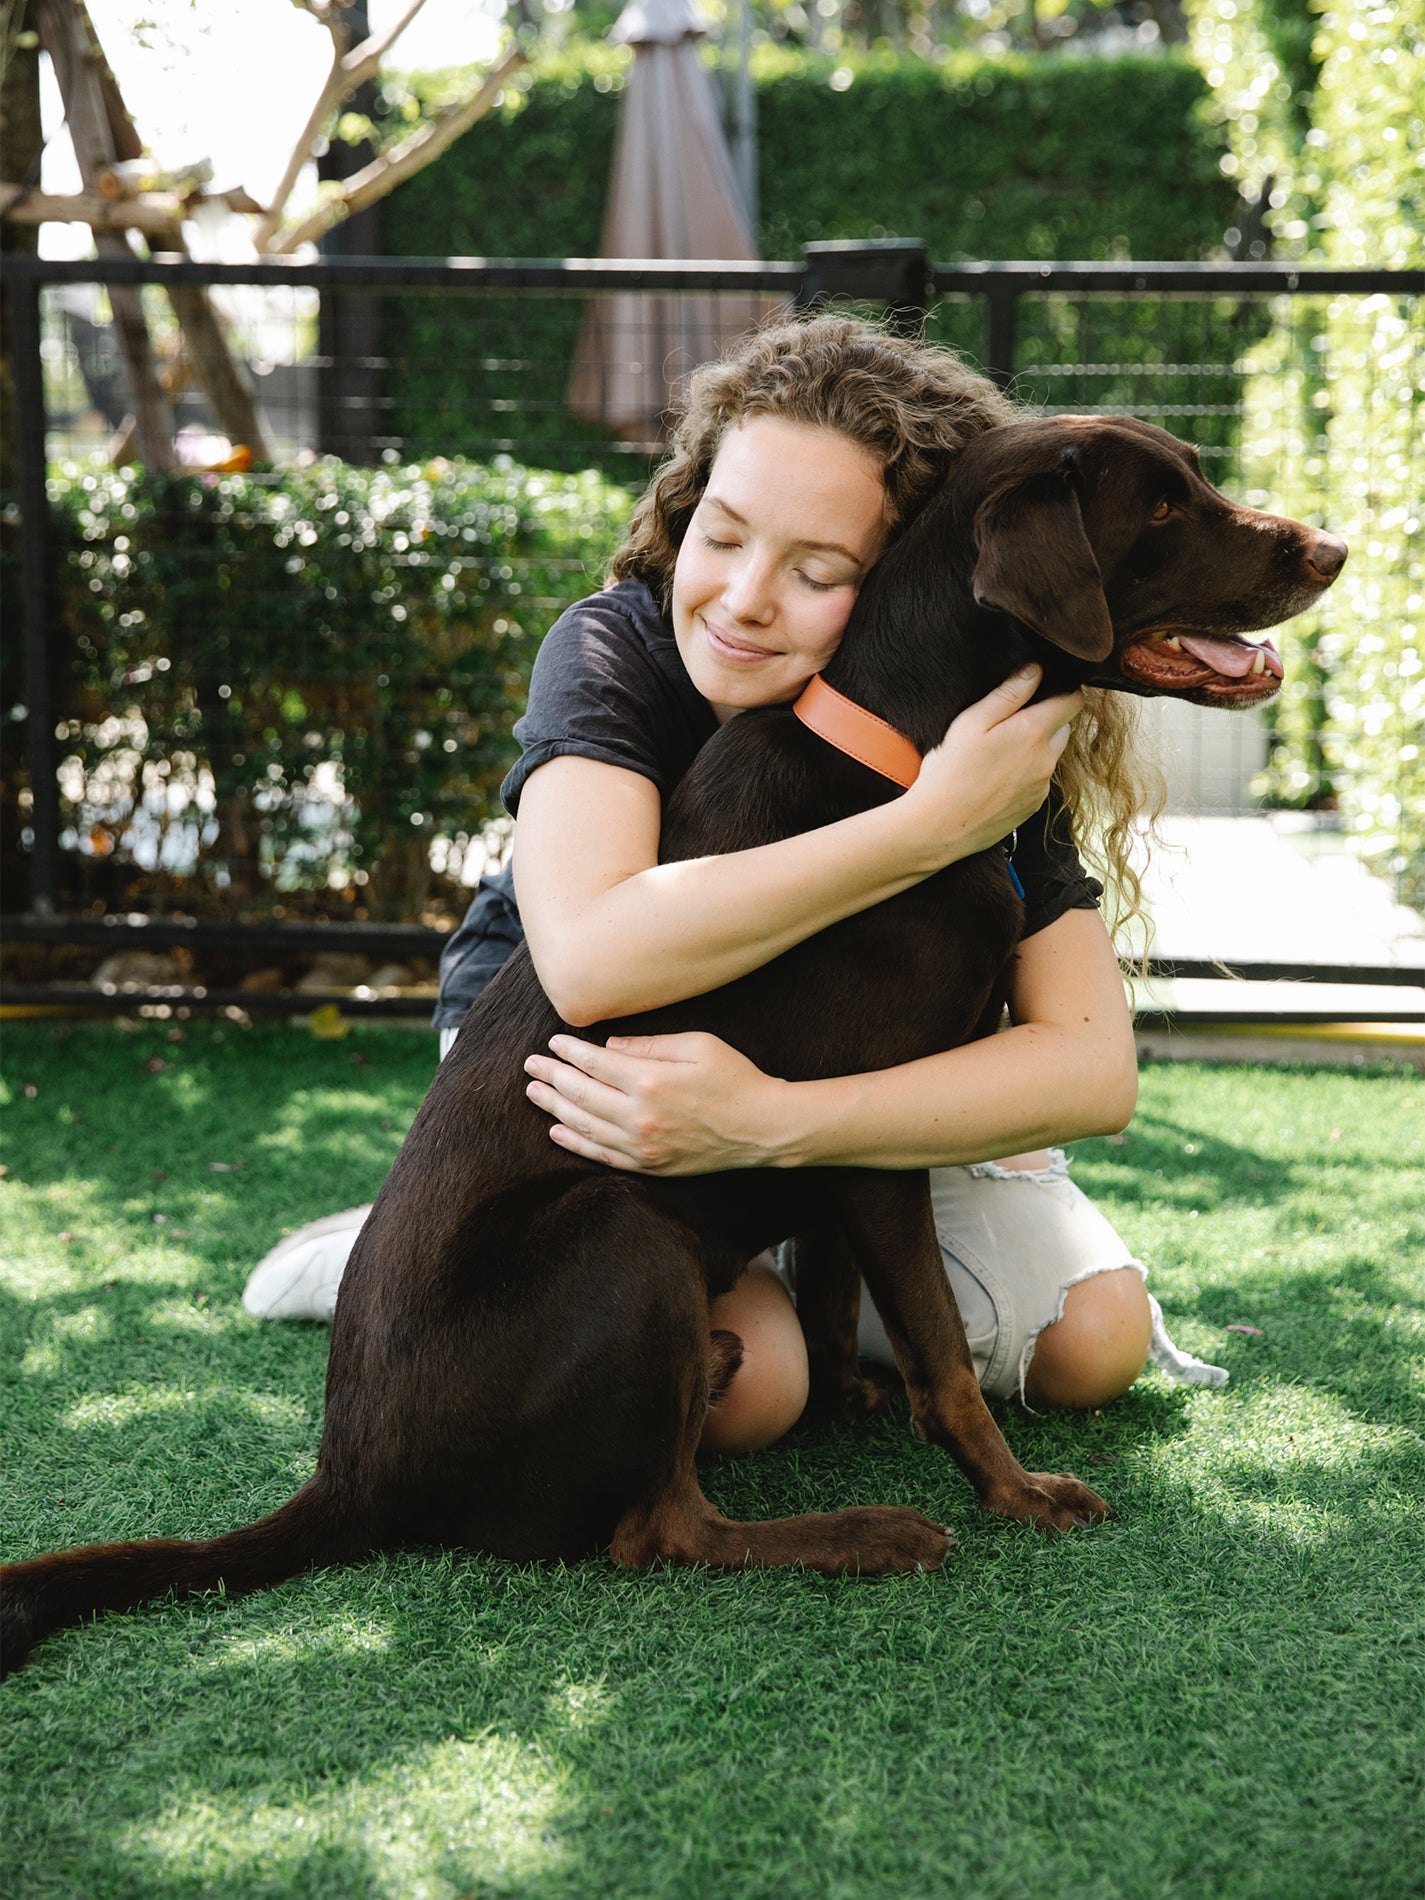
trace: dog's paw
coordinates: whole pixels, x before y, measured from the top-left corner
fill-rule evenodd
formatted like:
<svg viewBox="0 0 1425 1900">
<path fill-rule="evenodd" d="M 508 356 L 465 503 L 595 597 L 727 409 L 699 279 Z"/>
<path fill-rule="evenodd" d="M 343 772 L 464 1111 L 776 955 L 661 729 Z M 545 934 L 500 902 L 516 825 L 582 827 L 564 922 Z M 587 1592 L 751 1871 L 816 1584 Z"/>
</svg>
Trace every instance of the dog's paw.
<svg viewBox="0 0 1425 1900">
<path fill-rule="evenodd" d="M 986 1499 L 986 1507 L 998 1514 L 1048 1530 L 1084 1529 L 1113 1516 L 1111 1507 L 1093 1491 L 1070 1474 L 1024 1473 L 1024 1482 L 1013 1489 Z"/>
<path fill-rule="evenodd" d="M 813 1421 L 854 1425 L 863 1421 L 889 1415 L 895 1398 L 895 1386 L 874 1371 L 867 1370 L 814 1384 L 806 1414 Z"/>
<path fill-rule="evenodd" d="M 838 1529 L 844 1533 L 848 1548 L 838 1568 L 847 1574 L 867 1576 L 937 1570 L 943 1564 L 955 1540 L 949 1528 L 935 1523 L 918 1512 L 904 1507 L 867 1507 L 837 1514 Z"/>
</svg>

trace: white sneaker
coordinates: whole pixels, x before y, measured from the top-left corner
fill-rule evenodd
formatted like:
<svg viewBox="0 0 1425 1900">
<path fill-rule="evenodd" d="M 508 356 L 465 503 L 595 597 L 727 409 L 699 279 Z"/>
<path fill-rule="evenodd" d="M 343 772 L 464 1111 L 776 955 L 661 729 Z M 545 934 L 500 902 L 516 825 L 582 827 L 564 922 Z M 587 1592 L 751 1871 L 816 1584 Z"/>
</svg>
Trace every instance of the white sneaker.
<svg viewBox="0 0 1425 1900">
<path fill-rule="evenodd" d="M 282 1240 L 261 1260 L 248 1279 L 242 1297 L 243 1308 L 254 1317 L 265 1319 L 331 1321 L 341 1280 L 353 1246 L 372 1208 L 369 1204 L 310 1222 Z"/>
</svg>

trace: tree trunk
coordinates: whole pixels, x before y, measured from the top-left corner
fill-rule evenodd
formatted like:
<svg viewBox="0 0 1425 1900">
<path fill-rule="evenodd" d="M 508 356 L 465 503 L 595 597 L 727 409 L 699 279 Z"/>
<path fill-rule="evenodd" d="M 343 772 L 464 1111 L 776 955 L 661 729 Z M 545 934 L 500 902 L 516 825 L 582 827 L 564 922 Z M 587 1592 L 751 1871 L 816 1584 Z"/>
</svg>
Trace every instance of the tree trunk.
<svg viewBox="0 0 1425 1900">
<path fill-rule="evenodd" d="M 217 312 L 206 290 L 199 286 L 170 286 L 168 295 L 180 325 L 191 365 L 211 404 L 220 429 L 236 444 L 245 444 L 259 461 L 272 462 L 276 455 L 258 406 L 231 352 Z M 183 252 L 187 249 L 177 229 L 163 248 Z"/>
<path fill-rule="evenodd" d="M 43 42 L 55 65 L 85 189 L 99 196 L 114 163 L 143 157 L 143 147 L 81 0 L 36 0 Z M 272 460 L 272 447 L 255 401 L 229 349 L 223 328 L 206 289 L 186 285 L 169 293 L 195 373 L 211 403 L 219 426 L 234 442 L 247 445 L 259 459 Z M 138 291 L 112 286 L 109 295 L 133 393 L 137 447 L 147 466 L 174 467 L 172 407 L 159 378 Z M 118 233 L 94 232 L 99 257 L 131 255 L 127 239 Z M 180 225 L 153 236 L 154 247 L 187 255 Z"/>
<path fill-rule="evenodd" d="M 51 59 L 64 102 L 71 137 L 86 190 L 98 194 L 98 172 L 118 160 L 142 157 L 142 145 L 125 111 L 82 6 L 75 0 L 35 0 L 35 21 L 43 46 Z M 160 378 L 138 290 L 112 285 L 109 294 L 119 345 L 128 371 L 139 453 L 147 466 L 167 470 L 174 468 L 172 409 Z M 98 230 L 94 239 L 99 258 L 132 256 L 126 237 Z"/>
<path fill-rule="evenodd" d="M 29 908 L 32 860 L 22 838 L 24 818 L 19 801 L 30 780 L 26 721 L 6 718 L 0 726 L 0 885 L 6 893 L 6 909 Z M 37 181 L 43 141 L 40 108 L 38 48 L 10 45 L 0 90 L 0 130 L 7 166 L 19 182 Z M 18 484 L 18 448 L 12 355 L 11 291 L 0 273 L 0 492 L 14 498 Z M 7 707 L 17 708 L 31 698 L 25 682 L 23 641 L 17 603 L 10 591 L 10 578 L 18 574 L 22 528 L 14 519 L 0 523 L 0 550 L 7 574 L 5 609 L 11 637 L 4 643 L 3 694 Z M 0 224 L 0 259 L 34 253 L 38 245 L 36 228 Z M 30 23 L 22 14 L 16 26 L 17 34 Z"/>
<path fill-rule="evenodd" d="M 37 184 L 43 144 L 40 101 L 38 45 L 9 47 L 0 89 L 0 140 L 3 144 L 6 169 L 14 181 L 28 185 Z M 0 491 L 13 494 L 17 481 L 16 444 L 14 434 L 15 403 L 11 351 L 9 292 L 0 275 Z M 5 222 L 0 225 L 0 258 L 37 253 L 38 228 Z M 29 22 L 22 12 L 17 32 L 22 35 Z"/>
</svg>

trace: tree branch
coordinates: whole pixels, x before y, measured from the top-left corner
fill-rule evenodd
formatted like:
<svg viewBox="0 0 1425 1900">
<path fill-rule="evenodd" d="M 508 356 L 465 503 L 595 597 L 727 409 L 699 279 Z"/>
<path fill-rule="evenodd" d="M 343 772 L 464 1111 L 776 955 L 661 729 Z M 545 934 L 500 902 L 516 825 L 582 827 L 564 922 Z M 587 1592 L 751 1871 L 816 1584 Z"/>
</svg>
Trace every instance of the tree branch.
<svg viewBox="0 0 1425 1900">
<path fill-rule="evenodd" d="M 404 14 L 384 36 L 373 35 L 350 51 L 343 51 L 338 38 L 336 55 L 326 82 L 293 149 L 267 211 L 254 232 L 254 244 L 259 253 L 266 252 L 303 167 L 307 163 L 334 109 L 357 89 L 379 74 L 381 59 L 420 11 L 426 0 L 411 0 Z M 339 27 L 331 20 L 323 20 L 336 36 Z"/>
<path fill-rule="evenodd" d="M 473 96 L 445 110 L 414 136 L 351 176 L 338 191 L 327 196 L 303 218 L 276 233 L 262 249 L 269 255 L 288 255 L 304 243 L 318 238 L 346 218 L 384 197 L 396 186 L 425 168 L 487 112 L 506 80 L 527 62 L 528 54 L 518 45 L 511 47 Z"/>
<path fill-rule="evenodd" d="M 50 221 L 83 223 L 98 231 L 138 230 L 151 237 L 166 236 L 187 213 L 184 200 L 175 195 L 154 195 L 118 201 L 91 194 L 57 195 L 27 189 L 20 184 L 0 183 L 0 216 L 18 224 L 38 224 Z"/>
</svg>

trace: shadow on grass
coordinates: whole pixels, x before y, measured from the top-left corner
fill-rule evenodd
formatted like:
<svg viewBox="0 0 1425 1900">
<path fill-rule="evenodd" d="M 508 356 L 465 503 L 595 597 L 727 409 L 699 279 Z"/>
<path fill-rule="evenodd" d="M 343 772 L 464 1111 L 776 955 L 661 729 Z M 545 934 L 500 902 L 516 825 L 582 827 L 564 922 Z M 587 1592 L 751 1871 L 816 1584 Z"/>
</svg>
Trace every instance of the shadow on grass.
<svg viewBox="0 0 1425 1900">
<path fill-rule="evenodd" d="M 1420 1527 L 1381 1503 L 1411 1495 L 1420 1460 L 1403 1446 L 1355 1445 L 1347 1463 L 1308 1459 L 1286 1471 L 1234 1457 L 1209 1486 L 1151 1467 L 1136 1473 L 1120 1524 L 1058 1540 L 979 1516 L 944 1573 L 876 1586 L 791 1574 L 617 1573 L 599 1561 L 548 1570 L 442 1553 L 392 1556 L 234 1604 L 174 1605 L 57 1638 L 19 1682 L 37 1710 L 78 1666 L 113 1762 L 99 1770 L 120 1821 L 101 1844 L 87 1783 L 68 1794 L 66 1830 L 83 1872 L 108 1869 L 102 1891 L 133 1895 L 406 1893 L 503 1894 L 724 1892 L 732 1868 L 755 1891 L 935 1891 L 936 1856 L 956 1855 L 957 1891 L 1020 1892 L 1027 1873 L 1077 1893 L 1076 1870 L 1103 1872 L 1102 1825 L 1129 1822 L 1150 1788 L 1171 1817 L 1170 1783 L 1193 1803 L 1211 1796 L 1215 1825 L 1194 1844 L 1196 1880 L 1236 1893 L 1400 1893 L 1409 1858 L 1408 1761 L 1390 1713 L 1388 1677 Z M 1311 1810 L 1337 1816 L 1323 1837 L 1302 1825 L 1301 1789 L 1323 1728 L 1331 1737 L 1326 1767 L 1313 1766 Z M 1159 1859 L 1155 1882 L 1082 1883 L 1083 1892 L 1182 1891 Z M 915 1488 L 925 1449 L 904 1446 L 881 1473 Z M 996 1850 L 1016 1863 L 976 1865 L 984 1825 L 1005 1800 Z M 44 1757 L 76 1741 L 61 1727 L 44 1732 Z M 1347 1642 L 1339 1673 L 1322 1667 L 1330 1643 Z M 1101 1704 L 1093 1687 L 1109 1658 L 1112 1686 Z M 1252 1876 L 1277 1854 L 1276 1882 Z"/>
<path fill-rule="evenodd" d="M 1051 1539 L 983 1515 L 944 1454 L 909 1439 L 904 1415 L 862 1431 L 799 1432 L 769 1454 L 707 1470 L 707 1492 L 731 1516 L 755 1518 L 869 1502 L 910 1503 L 953 1523 L 961 1543 L 942 1574 L 867 1585 L 793 1573 L 615 1572 L 601 1560 L 549 1571 L 441 1552 L 390 1556 L 241 1601 L 162 1605 L 53 1638 L 5 1694 L 32 1722 L 13 1726 L 8 1859 L 27 1892 L 127 1895 L 517 1895 L 945 1892 L 998 1895 L 1232 1892 L 1235 1898 L 1411 1893 L 1418 1824 L 1398 1717 L 1413 1680 L 1401 1640 L 1421 1553 L 1419 1456 L 1403 1432 L 1415 1417 L 1416 1310 L 1383 1266 L 1352 1250 L 1313 1271 L 1261 1266 L 1173 1302 L 1207 1329 L 1249 1319 L 1264 1335 L 1224 1341 L 1234 1383 L 1222 1394 L 1146 1381 L 1100 1415 L 1063 1417 L 996 1408 L 1013 1449 L 1030 1468 L 1075 1471 L 1114 1504 L 1120 1520 L 1086 1536 Z M 30 1550 L 91 1535 L 214 1534 L 280 1503 L 316 1456 L 325 1332 L 245 1322 L 223 1256 L 254 1258 L 282 1226 L 373 1192 L 429 1075 L 426 1050 L 354 1071 L 347 1051 L 270 1036 L 272 1059 L 230 1071 L 222 1054 L 150 1074 L 142 1060 L 60 1051 L 21 1117 L 25 1176 L 39 1189 L 83 1173 L 125 1200 L 117 1218 L 86 1201 L 83 1261 L 65 1260 L 53 1291 L 0 1306 L 26 1355 L 9 1375 Z M 1315 1172 L 1152 1118 L 1094 1165 L 1120 1202 L 1205 1207 L 1201 1177 L 1217 1182 L 1218 1205 L 1283 1199 Z M 154 1239 L 156 1212 L 199 1231 L 181 1254 Z M 85 1158 L 103 1121 L 130 1134 Z M 82 1216 L 44 1205 L 35 1219 L 80 1228 Z M 47 1103 L 92 1121 L 30 1120 Z M 52 1496 L 57 1473 L 87 1522 Z"/>
<path fill-rule="evenodd" d="M 369 1195 L 379 1186 L 434 1071 L 434 1050 L 417 1036 L 367 1035 L 358 1045 L 322 1043 L 291 1029 L 262 1028 L 240 1032 L 210 1031 L 193 1026 L 180 1046 L 154 1028 L 119 1038 L 111 1028 L 95 1034 L 70 1032 L 60 1041 L 31 1029 L 7 1030 L 4 1077 L 13 1104 L 7 1120 L 7 1163 L 12 1181 L 41 1189 L 79 1173 L 96 1185 L 143 1192 L 160 1201 L 227 1186 L 241 1210 L 283 1188 L 303 1194 L 307 1210 L 327 1211 L 335 1177 L 358 1178 Z"/>
<path fill-rule="evenodd" d="M 1097 1140 L 1076 1156 L 1076 1176 L 1082 1186 L 1111 1197 L 1120 1210 L 1147 1208 L 1205 1215 L 1236 1207 L 1275 1207 L 1293 1199 L 1328 1172 L 1343 1176 L 1361 1164 L 1349 1152 L 1325 1165 L 1319 1153 L 1294 1159 L 1247 1146 L 1242 1138 L 1219 1136 L 1199 1125 L 1177 1121 L 1141 1105 L 1120 1147 Z M 1419 1179 L 1419 1163 L 1386 1151 L 1372 1153 L 1369 1163 L 1371 1180 L 1385 1184 L 1383 1192 L 1392 1194 L 1397 1176 L 1404 1189 Z"/>
<path fill-rule="evenodd" d="M 1425 1348 L 1425 1297 L 1405 1294 L 1400 1280 L 1369 1259 L 1351 1253 L 1332 1262 L 1330 1272 L 1247 1269 L 1235 1273 L 1231 1288 L 1205 1287 L 1194 1296 L 1177 1296 L 1175 1310 L 1216 1328 L 1248 1322 L 1261 1328 L 1261 1337 L 1244 1336 L 1224 1349 L 1236 1389 L 1287 1379 L 1291 1384 L 1332 1394 L 1363 1421 L 1418 1426 L 1421 1415 L 1423 1353 Z"/>
</svg>

